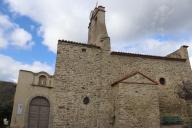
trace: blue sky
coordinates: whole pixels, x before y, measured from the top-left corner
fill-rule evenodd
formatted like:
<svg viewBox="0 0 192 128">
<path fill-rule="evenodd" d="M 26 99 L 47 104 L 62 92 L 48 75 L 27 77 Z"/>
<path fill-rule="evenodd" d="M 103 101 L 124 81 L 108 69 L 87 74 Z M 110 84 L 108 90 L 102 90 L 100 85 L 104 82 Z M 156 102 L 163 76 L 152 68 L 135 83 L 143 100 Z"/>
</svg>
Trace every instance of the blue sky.
<svg viewBox="0 0 192 128">
<path fill-rule="evenodd" d="M 77 41 L 87 43 L 87 34 L 88 30 L 87 28 L 89 21 L 89 13 L 94 8 L 97 1 L 95 0 L 91 1 L 79 0 L 74 1 L 64 0 L 40 0 L 42 1 L 36 0 L 31 1 L 23 0 L 1 0 L 0 5 L 0 80 L 13 81 L 17 81 L 19 69 L 23 69 L 38 72 L 43 70 L 53 74 L 54 72 L 56 58 L 57 40 L 62 39 Z M 191 37 L 192 29 L 192 16 L 187 12 L 192 12 L 192 4 L 191 0 L 181 0 L 183 1 L 173 0 L 169 1 L 165 0 L 134 0 L 136 1 L 128 0 L 110 0 L 112 1 L 99 0 L 98 2 L 106 7 L 106 22 L 109 35 L 111 38 L 112 49 L 116 51 L 132 52 L 146 54 L 159 55 L 163 56 L 177 49 L 182 45 L 187 45 L 192 46 L 192 35 Z M 190 58 L 192 58 L 191 49 L 189 47 L 189 52 Z"/>
<path fill-rule="evenodd" d="M 49 51 L 47 47 L 46 47 L 41 43 L 43 39 L 42 38 L 37 32 L 40 25 L 36 22 L 31 19 L 31 18 L 17 14 L 11 12 L 7 4 L 3 3 L 0 3 L 0 13 L 4 15 L 7 15 L 10 19 L 10 21 L 16 24 L 20 27 L 24 29 L 32 35 L 32 39 L 35 43 L 31 48 L 27 49 L 18 48 L 14 47 L 8 47 L 4 49 L 0 49 L 0 53 L 6 55 L 13 57 L 15 59 L 24 63 L 28 63 L 29 64 L 36 60 L 40 60 L 50 65 L 54 65 L 55 63 L 55 55 L 53 52 Z"/>
</svg>

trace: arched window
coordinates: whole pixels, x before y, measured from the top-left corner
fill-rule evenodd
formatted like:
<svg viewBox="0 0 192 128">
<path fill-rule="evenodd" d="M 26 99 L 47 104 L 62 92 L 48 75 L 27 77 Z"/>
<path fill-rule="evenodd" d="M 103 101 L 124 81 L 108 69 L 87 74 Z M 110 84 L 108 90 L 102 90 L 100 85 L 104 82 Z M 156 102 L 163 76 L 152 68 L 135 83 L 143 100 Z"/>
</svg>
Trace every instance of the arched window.
<svg viewBox="0 0 192 128">
<path fill-rule="evenodd" d="M 45 77 L 47 76 L 41 75 L 39 78 L 39 85 L 46 85 L 47 78 Z"/>
</svg>

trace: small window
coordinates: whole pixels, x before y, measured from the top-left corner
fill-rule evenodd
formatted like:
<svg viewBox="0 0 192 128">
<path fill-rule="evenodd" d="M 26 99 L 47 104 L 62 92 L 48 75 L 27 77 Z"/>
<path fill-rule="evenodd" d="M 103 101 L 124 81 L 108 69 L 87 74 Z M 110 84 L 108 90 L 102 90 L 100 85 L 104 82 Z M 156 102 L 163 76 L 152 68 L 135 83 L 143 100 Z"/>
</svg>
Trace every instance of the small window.
<svg viewBox="0 0 192 128">
<path fill-rule="evenodd" d="M 87 105 L 90 101 L 89 97 L 86 96 L 83 100 L 83 103 Z"/>
<path fill-rule="evenodd" d="M 86 49 L 84 48 L 83 47 L 82 52 L 86 52 Z"/>
<path fill-rule="evenodd" d="M 39 78 L 39 85 L 46 85 L 46 79 L 47 81 L 46 76 L 42 75 L 41 75 Z"/>
<path fill-rule="evenodd" d="M 165 85 L 166 81 L 165 82 L 165 78 L 160 78 L 159 81 L 161 85 Z"/>
</svg>

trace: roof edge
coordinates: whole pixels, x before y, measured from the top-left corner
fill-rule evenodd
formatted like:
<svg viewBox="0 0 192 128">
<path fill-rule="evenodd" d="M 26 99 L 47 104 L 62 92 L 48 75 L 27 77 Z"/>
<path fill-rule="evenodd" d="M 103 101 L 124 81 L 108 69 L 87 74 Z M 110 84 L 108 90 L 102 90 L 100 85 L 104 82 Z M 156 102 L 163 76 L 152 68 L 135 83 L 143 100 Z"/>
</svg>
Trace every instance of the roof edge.
<svg viewBox="0 0 192 128">
<path fill-rule="evenodd" d="M 187 60 L 188 59 L 176 58 L 167 57 L 161 56 L 149 55 L 139 54 L 133 53 L 119 52 L 113 51 L 112 50 L 111 55 L 118 55 L 127 56 L 136 57 L 140 57 L 154 59 L 170 60 L 173 61 L 183 61 L 183 62 Z"/>
<path fill-rule="evenodd" d="M 47 74 L 47 75 L 52 77 L 53 75 L 50 74 L 44 71 L 34 72 L 28 70 L 24 70 L 23 69 L 19 70 L 19 71 L 31 73 L 36 75 L 41 74 Z"/>
<path fill-rule="evenodd" d="M 67 40 L 58 40 L 58 43 L 65 43 L 69 44 L 78 45 L 89 47 L 96 48 L 100 49 L 100 47 L 95 45 L 83 43 L 82 42 L 78 42 Z"/>
</svg>

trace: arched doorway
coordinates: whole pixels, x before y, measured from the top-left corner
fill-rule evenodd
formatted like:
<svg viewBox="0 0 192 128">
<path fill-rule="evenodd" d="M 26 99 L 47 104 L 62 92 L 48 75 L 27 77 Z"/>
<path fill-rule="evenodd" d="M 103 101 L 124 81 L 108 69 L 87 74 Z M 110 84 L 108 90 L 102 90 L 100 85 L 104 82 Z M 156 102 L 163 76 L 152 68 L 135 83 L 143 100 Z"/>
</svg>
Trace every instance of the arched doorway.
<svg viewBox="0 0 192 128">
<path fill-rule="evenodd" d="M 28 124 L 28 128 L 48 128 L 49 122 L 49 118 L 50 106 L 49 102 L 46 98 L 42 97 L 37 97 L 33 99 L 32 100 L 29 106 Z"/>
</svg>

